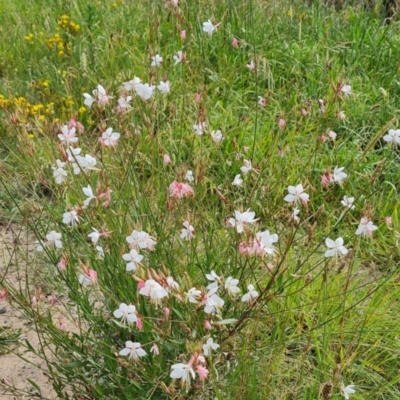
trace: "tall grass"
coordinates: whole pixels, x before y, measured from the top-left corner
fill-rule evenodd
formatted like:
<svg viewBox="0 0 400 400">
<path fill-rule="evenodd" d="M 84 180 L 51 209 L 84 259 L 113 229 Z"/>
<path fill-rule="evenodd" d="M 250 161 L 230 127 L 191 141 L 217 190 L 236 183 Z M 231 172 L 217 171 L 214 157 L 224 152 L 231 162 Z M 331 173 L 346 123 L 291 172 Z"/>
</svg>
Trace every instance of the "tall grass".
<svg viewBox="0 0 400 400">
<path fill-rule="evenodd" d="M 386 399 L 399 397 L 397 303 L 399 250 L 399 155 L 395 140 L 390 144 L 388 130 L 397 128 L 399 36 L 398 23 L 385 24 L 379 13 L 355 6 L 336 9 L 317 2 L 220 1 L 136 2 L 114 1 L 33 2 L 0 0 L 0 28 L 4 40 L 0 43 L 1 201 L 3 218 L 25 225 L 38 241 L 27 265 L 17 265 L 28 281 L 24 290 L 11 286 L 6 275 L 0 282 L 10 300 L 35 325 L 43 348 L 37 351 L 27 342 L 20 344 L 46 360 L 46 372 L 59 399 L 161 398 L 197 399 L 335 399 L 348 392 L 352 398 Z M 135 77 L 156 86 L 168 80 L 172 85 L 169 94 L 155 88 L 150 98 L 143 101 L 143 86 L 120 87 Z M 76 129 L 80 154 L 69 154 L 63 137 L 78 121 L 85 130 Z M 129 245 L 131 231 L 146 232 L 156 241 Z M 121 303 L 135 305 L 130 324 L 117 316 Z M 344 247 L 333 258 L 327 253 L 329 241 L 342 239 Z M 130 249 L 144 257 L 131 268 L 126 265 Z M 147 353 L 125 357 L 131 341 Z M 118 109 L 119 98 L 132 96 L 129 109 Z M 79 217 L 75 224 L 65 223 L 71 210 Z M 344 196 L 354 197 L 353 208 L 343 206 Z M 150 66 L 157 53 L 164 59 L 159 66 Z M 85 105 L 84 92 L 95 98 L 92 106 Z M 186 195 L 175 190 L 182 182 L 188 185 Z M 100 233 L 96 244 L 88 237 L 95 229 Z M 303 201 L 289 200 L 295 188 Z M 90 168 L 85 154 L 95 158 L 96 166 Z M 120 134 L 104 138 L 107 127 Z M 207 350 L 210 337 L 219 347 Z M 61 234 L 61 244 L 54 241 L 54 231 Z M 219 290 L 207 288 L 213 278 Z M 94 199 L 85 203 L 91 188 Z M 102 86 L 109 97 L 99 96 Z M 187 375 L 173 372 L 184 367 Z M 193 237 L 184 229 L 194 228 Z M 199 291 L 191 298 L 190 289 Z"/>
</svg>

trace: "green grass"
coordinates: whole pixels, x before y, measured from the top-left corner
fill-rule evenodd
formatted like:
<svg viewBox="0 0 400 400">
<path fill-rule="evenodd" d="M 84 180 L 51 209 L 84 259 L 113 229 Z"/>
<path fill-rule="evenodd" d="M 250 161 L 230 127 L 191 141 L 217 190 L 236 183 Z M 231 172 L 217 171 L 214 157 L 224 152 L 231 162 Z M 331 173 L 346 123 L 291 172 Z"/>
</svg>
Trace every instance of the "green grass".
<svg viewBox="0 0 400 400">
<path fill-rule="evenodd" d="M 46 247 L 44 252 L 31 254 L 29 293 L 22 293 L 2 280 L 0 286 L 7 286 L 13 302 L 35 323 L 44 344 L 52 344 L 53 357 L 45 360 L 58 398 L 222 399 L 340 399 L 342 385 L 355 384 L 354 399 L 384 399 L 400 397 L 398 325 L 399 203 L 400 176 L 398 147 L 389 146 L 382 138 L 398 124 L 400 38 L 398 21 L 385 24 L 379 11 L 353 5 L 336 9 L 318 2 L 221 1 L 217 2 L 181 0 L 179 8 L 166 7 L 163 1 L 126 1 L 34 2 L 0 0 L 0 107 L 1 173 L 0 204 L 3 218 L 24 224 L 41 240 L 52 230 L 62 233 L 63 250 Z M 60 185 L 56 184 L 51 166 L 67 158 L 56 134 L 74 117 L 86 127 L 76 146 L 97 159 L 97 170 L 75 176 L 68 164 L 68 178 Z M 226 280 L 230 276 L 239 279 L 240 301 L 231 300 L 222 289 L 225 304 L 221 316 L 207 316 L 201 307 L 181 300 L 191 287 L 204 290 L 211 269 Z M 188 388 L 170 379 L 171 364 L 187 363 L 211 335 L 220 346 L 206 362 L 210 377 L 203 383 L 197 380 Z M 145 102 L 134 94 L 130 113 L 116 113 L 119 86 L 136 76 L 155 85 L 168 79 L 172 90 L 167 96 L 156 91 L 152 99 Z M 158 241 L 154 252 L 142 251 L 144 267 L 132 278 L 121 256 L 129 251 L 125 239 L 134 229 L 146 231 Z M 157 307 L 138 292 L 137 281 L 146 279 L 172 275 L 182 288 Z M 279 235 L 275 256 L 245 256 L 238 252 L 239 243 L 266 229 Z M 122 326 L 111 314 L 122 302 L 134 304 L 144 321 L 144 331 Z M 299 223 L 290 218 L 294 208 L 284 201 L 288 186 L 301 183 L 311 198 L 307 206 L 300 206 Z M 182 182 L 188 169 L 194 172 L 194 197 L 177 200 L 168 195 L 168 186 L 175 180 Z M 259 220 L 240 234 L 225 225 L 235 210 L 253 210 Z M 136 366 L 117 354 L 129 340 L 141 343 L 148 354 Z M 112 97 L 110 105 L 85 107 L 83 93 L 91 93 L 100 83 Z M 324 257 L 325 239 L 342 237 L 349 253 L 337 260 Z M 89 184 L 98 195 L 111 188 L 111 205 L 103 208 L 104 199 L 94 200 L 84 209 L 82 188 Z M 343 166 L 348 176 L 342 185 L 330 184 L 328 190 L 321 186 L 321 176 Z M 97 140 L 108 126 L 122 134 L 115 148 L 101 147 Z M 354 235 L 361 218 L 367 215 L 378 228 L 371 239 Z M 87 237 L 93 228 L 112 232 L 98 241 L 106 253 L 102 260 Z M 62 300 L 52 308 L 38 295 L 38 306 L 31 307 L 31 296 L 39 290 L 43 293 L 56 293 Z M 77 281 L 84 265 L 98 273 L 98 284 L 83 286 Z M 256 170 L 245 175 L 242 189 L 231 184 L 246 158 Z M 63 214 L 76 206 L 81 222 L 74 228 L 62 223 Z M 182 224 L 186 219 L 195 227 L 195 238 L 189 242 L 180 239 Z M 246 305 L 240 299 L 252 283 L 260 296 L 256 302 Z M 210 334 L 202 325 L 205 319 L 236 319 L 230 325 L 214 325 Z M 202 24 L 209 19 L 220 26 L 210 37 L 202 29 Z M 355 210 L 345 209 L 340 203 L 344 195 L 355 197 Z M 208 123 L 204 136 L 196 136 L 192 126 L 201 121 Z M 54 321 L 60 316 L 68 322 L 70 332 L 62 332 Z M 164 58 L 161 67 L 150 68 L 151 57 L 158 53 Z M 210 132 L 220 128 L 225 138 L 218 144 L 213 142 Z M 174 66 L 173 56 L 182 49 L 188 61 Z M 353 93 L 347 97 L 340 93 L 341 84 L 351 85 Z M 320 139 L 330 130 L 337 133 L 336 141 Z M 149 354 L 153 342 L 159 344 L 159 357 Z M 64 257 L 68 268 L 61 272 L 55 267 Z M 245 67 L 252 59 L 257 64 L 254 72 Z M 332 382 L 332 398 L 322 394 Z M 165 165 L 163 154 L 170 154 L 173 163 Z M 258 95 L 266 98 L 266 107 L 258 105 Z M 171 310 L 170 319 L 164 320 L 164 306 Z M 238 50 L 231 45 L 234 38 L 239 40 Z M 325 112 L 321 112 L 318 99 L 325 103 Z M 186 40 L 181 40 L 180 31 L 186 30 Z M 287 123 L 279 128 L 280 118 Z"/>
</svg>

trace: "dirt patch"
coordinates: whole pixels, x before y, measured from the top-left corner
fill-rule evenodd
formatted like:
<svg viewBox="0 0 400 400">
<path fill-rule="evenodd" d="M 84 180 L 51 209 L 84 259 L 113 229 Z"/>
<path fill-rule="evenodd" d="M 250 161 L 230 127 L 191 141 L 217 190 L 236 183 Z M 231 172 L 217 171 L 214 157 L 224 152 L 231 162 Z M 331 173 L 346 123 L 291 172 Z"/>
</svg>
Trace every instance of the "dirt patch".
<svg viewBox="0 0 400 400">
<path fill-rule="evenodd" d="M 34 327 L 19 310 L 12 306 L 6 299 L 1 299 L 0 304 L 0 335 L 3 339 L 3 344 L 6 340 L 5 355 L 0 351 L 0 399 L 30 399 L 34 398 L 53 399 L 57 398 L 47 377 L 40 368 L 45 368 L 45 362 L 39 357 L 31 352 L 27 352 L 23 342 L 28 341 L 36 351 L 40 346 L 40 342 Z M 25 291 L 26 258 L 18 250 L 22 249 L 26 256 L 34 252 L 34 239 L 25 232 L 21 227 L 13 225 L 0 226 L 0 279 L 4 279 L 15 287 Z M 15 392 L 15 394 L 7 393 L 6 386 L 13 387 L 23 390 L 25 394 Z M 28 379 L 36 383 L 41 389 L 41 396 L 37 397 L 33 394 L 38 393 Z M 11 332 L 21 331 L 13 342 Z"/>
</svg>

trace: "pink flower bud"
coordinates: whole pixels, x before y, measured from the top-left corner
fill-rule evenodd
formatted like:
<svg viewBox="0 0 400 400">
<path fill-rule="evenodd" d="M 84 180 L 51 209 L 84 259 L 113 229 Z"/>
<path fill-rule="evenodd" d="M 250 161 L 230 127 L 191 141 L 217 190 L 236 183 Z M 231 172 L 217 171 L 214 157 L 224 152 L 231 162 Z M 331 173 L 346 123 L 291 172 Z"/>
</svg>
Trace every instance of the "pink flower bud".
<svg viewBox="0 0 400 400">
<path fill-rule="evenodd" d="M 195 97 L 195 101 L 198 102 L 202 101 L 201 100 L 201 94 L 200 93 L 196 93 Z"/>
<path fill-rule="evenodd" d="M 208 330 L 211 330 L 212 328 L 212 327 L 209 320 L 205 320 L 204 323 L 204 328 Z"/>
<path fill-rule="evenodd" d="M 31 303 L 32 307 L 36 307 L 37 305 L 37 300 L 36 296 L 32 296 Z"/>
<path fill-rule="evenodd" d="M 232 46 L 237 49 L 239 48 L 239 42 L 237 38 L 234 38 L 232 42 Z"/>
<path fill-rule="evenodd" d="M 139 331 L 142 331 L 143 329 L 143 321 L 139 316 L 136 321 L 136 326 Z"/>
<path fill-rule="evenodd" d="M 329 185 L 332 180 L 332 174 L 328 172 L 321 176 L 321 183 L 323 187 L 323 188 L 328 189 Z"/>
<path fill-rule="evenodd" d="M 392 217 L 388 216 L 389 217 L 385 217 L 384 219 L 387 226 L 390 226 L 392 223 Z"/>
<path fill-rule="evenodd" d="M 170 184 L 169 189 L 169 193 L 171 197 L 180 199 L 186 197 L 190 196 L 194 196 L 194 192 L 190 185 L 188 184 L 175 181 L 174 181 Z"/>
<path fill-rule="evenodd" d="M 279 122 L 278 124 L 280 129 L 282 129 L 286 126 L 286 122 L 282 117 L 281 119 L 280 117 Z"/>
<path fill-rule="evenodd" d="M 302 110 L 301 108 L 301 113 L 303 116 L 307 116 L 308 114 L 308 112 L 303 108 Z"/>
<path fill-rule="evenodd" d="M 58 299 L 55 295 L 51 295 L 51 294 L 47 296 L 47 301 L 52 305 L 54 305 L 58 300 Z"/>
<path fill-rule="evenodd" d="M 97 272 L 91 269 L 89 269 L 88 272 L 88 276 L 93 284 L 95 284 L 97 281 Z"/>
<path fill-rule="evenodd" d="M 205 364 L 206 362 L 206 360 L 203 355 L 199 354 L 197 357 L 197 363 Z"/>
<path fill-rule="evenodd" d="M 67 325 L 65 321 L 62 317 L 58 317 L 59 322 L 59 326 L 62 331 L 66 332 L 68 330 Z"/>
<path fill-rule="evenodd" d="M 163 156 L 164 164 L 167 165 L 171 163 L 171 159 L 169 155 L 168 154 L 164 154 Z"/>
<path fill-rule="evenodd" d="M 186 36 L 186 30 L 182 30 L 180 33 L 180 38 L 183 42 L 185 40 Z"/>
<path fill-rule="evenodd" d="M 60 271 L 64 271 L 66 270 L 66 266 L 67 262 L 65 258 L 63 258 L 63 260 L 62 258 L 58 264 L 57 263 L 57 267 Z"/>
<path fill-rule="evenodd" d="M 324 143 L 327 141 L 327 137 L 325 135 L 321 135 L 320 138 L 321 142 Z"/>
<path fill-rule="evenodd" d="M 200 364 L 196 366 L 196 370 L 201 380 L 203 381 L 208 378 L 209 370 Z"/>
<path fill-rule="evenodd" d="M 145 287 L 145 282 L 144 281 L 140 281 L 138 284 L 138 288 L 139 290 Z"/>
<path fill-rule="evenodd" d="M 8 294 L 8 293 L 7 289 L 1 289 L 0 292 L 0 300 L 3 300 L 7 298 Z"/>
<path fill-rule="evenodd" d="M 158 345 L 154 343 L 150 350 L 150 352 L 154 354 L 155 356 L 159 355 L 159 349 Z"/>
<path fill-rule="evenodd" d="M 81 122 L 77 121 L 73 118 L 68 122 L 68 129 L 77 128 L 78 132 L 80 133 L 84 132 L 84 127 Z"/>
<path fill-rule="evenodd" d="M 168 307 L 166 307 L 164 308 L 165 316 L 165 320 L 167 320 L 169 318 L 171 311 Z"/>
</svg>

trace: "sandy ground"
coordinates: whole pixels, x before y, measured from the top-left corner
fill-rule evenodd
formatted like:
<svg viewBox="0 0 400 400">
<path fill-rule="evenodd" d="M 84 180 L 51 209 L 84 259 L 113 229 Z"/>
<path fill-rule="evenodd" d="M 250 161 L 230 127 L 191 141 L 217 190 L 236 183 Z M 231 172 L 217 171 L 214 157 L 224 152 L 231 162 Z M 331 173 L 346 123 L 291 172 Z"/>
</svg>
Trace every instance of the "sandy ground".
<svg viewBox="0 0 400 400">
<path fill-rule="evenodd" d="M 0 400 L 17 399 L 58 399 L 42 370 L 34 365 L 46 366 L 44 361 L 34 354 L 26 351 L 23 345 L 25 339 L 36 349 L 39 348 L 39 340 L 34 328 L 19 310 L 11 306 L 7 300 L 0 300 L 0 336 L 8 337 L 6 327 L 21 330 L 19 338 L 19 342 L 11 343 L 6 348 L 12 351 L 4 355 L 0 347 Z M 18 287 L 24 287 L 25 283 L 23 278 L 24 274 L 18 274 L 18 268 L 21 268 L 21 260 L 16 251 L 16 247 L 23 250 L 28 255 L 33 252 L 33 240 L 29 240 L 30 244 L 27 243 L 27 236 L 20 227 L 13 225 L 0 226 L 0 281 L 3 277 L 9 282 Z M 24 390 L 26 394 L 16 393 L 6 393 L 5 388 L 8 384 Z M 36 397 L 37 391 L 26 379 L 32 379 L 41 389 L 41 395 Z M 28 362 L 22 360 L 18 355 L 23 356 Z"/>
</svg>

